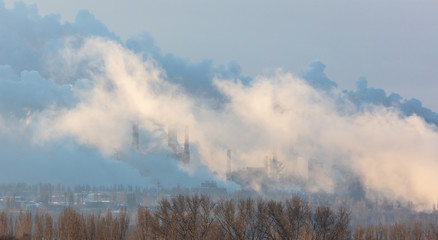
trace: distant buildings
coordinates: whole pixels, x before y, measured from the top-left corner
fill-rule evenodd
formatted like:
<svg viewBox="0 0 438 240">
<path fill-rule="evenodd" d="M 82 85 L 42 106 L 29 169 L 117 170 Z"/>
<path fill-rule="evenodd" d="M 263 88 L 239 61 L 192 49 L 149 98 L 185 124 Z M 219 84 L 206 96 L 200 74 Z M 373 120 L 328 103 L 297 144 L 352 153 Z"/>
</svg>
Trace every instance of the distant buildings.
<svg viewBox="0 0 438 240">
<path fill-rule="evenodd" d="M 227 198 L 227 190 L 224 188 L 218 187 L 216 182 L 212 181 L 207 181 L 202 183 L 200 188 L 191 188 L 192 194 L 204 195 L 209 196 L 212 200 L 217 201 L 215 200 L 223 199 Z"/>
</svg>

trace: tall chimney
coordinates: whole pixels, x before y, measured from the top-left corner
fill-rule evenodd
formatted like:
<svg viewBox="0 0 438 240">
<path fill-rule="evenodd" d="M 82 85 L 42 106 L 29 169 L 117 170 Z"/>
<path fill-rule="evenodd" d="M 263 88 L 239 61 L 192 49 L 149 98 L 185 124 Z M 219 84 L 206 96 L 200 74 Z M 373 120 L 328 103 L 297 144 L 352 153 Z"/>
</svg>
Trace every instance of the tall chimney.
<svg viewBox="0 0 438 240">
<path fill-rule="evenodd" d="M 227 169 L 226 176 L 227 180 L 231 180 L 231 151 L 229 148 L 227 151 L 227 164 L 226 162 L 227 166 L 226 164 Z"/>
<path fill-rule="evenodd" d="M 189 152 L 190 151 L 189 146 L 189 130 L 187 126 L 185 128 L 185 135 L 184 150 L 185 152 Z"/>
<path fill-rule="evenodd" d="M 186 126 L 185 130 L 185 134 L 184 151 L 184 161 L 185 163 L 189 163 L 190 161 L 190 155 L 189 138 L 189 130 L 188 126 Z"/>
<path fill-rule="evenodd" d="M 137 150 L 139 150 L 139 128 L 137 123 L 134 123 L 132 126 L 132 147 Z"/>
</svg>

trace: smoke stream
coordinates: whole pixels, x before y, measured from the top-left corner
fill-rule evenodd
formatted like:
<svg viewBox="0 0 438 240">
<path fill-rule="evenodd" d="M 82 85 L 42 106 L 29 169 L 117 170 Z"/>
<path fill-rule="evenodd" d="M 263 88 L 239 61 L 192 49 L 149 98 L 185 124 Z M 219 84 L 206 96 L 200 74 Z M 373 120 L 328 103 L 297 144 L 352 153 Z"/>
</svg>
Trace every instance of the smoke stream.
<svg viewBox="0 0 438 240">
<path fill-rule="evenodd" d="M 231 148 L 233 169 L 240 174 L 247 186 L 262 192 L 266 186 L 286 188 L 303 180 L 308 191 L 336 191 L 339 177 L 358 176 L 369 191 L 391 197 L 412 201 L 420 205 L 431 206 L 438 196 L 438 188 L 432 184 L 438 180 L 434 170 L 438 168 L 438 128 L 438 115 L 425 108 L 416 99 L 406 100 L 396 94 L 386 95 L 384 90 L 368 88 L 365 79 L 359 80 L 357 91 L 339 91 L 335 82 L 325 76 L 323 63 L 314 63 L 299 77 L 278 70 L 267 76 L 259 76 L 252 79 L 240 75 L 240 67 L 234 63 L 224 66 L 214 67 L 211 62 L 189 63 L 171 55 L 163 55 L 146 34 L 129 40 L 125 46 L 88 12 L 80 12 L 75 23 L 60 24 L 58 19 L 52 16 L 41 18 L 32 7 L 18 4 L 12 11 L 0 6 L 0 18 L 10 20 L 15 16 L 26 20 L 23 26 L 36 25 L 46 27 L 22 38 L 25 43 L 18 43 L 5 39 L 0 44 L 0 66 L 0 141 L 9 147 L 0 149 L 8 159 L 5 163 L 13 169 L 16 162 L 29 163 L 31 158 L 42 159 L 56 151 L 56 157 L 77 161 L 64 155 L 72 153 L 97 169 L 102 162 L 108 161 L 114 164 L 114 156 L 138 168 L 143 175 L 156 177 L 154 170 L 169 171 L 169 177 L 177 182 L 213 178 L 226 180 L 226 151 Z M 176 128 L 181 134 L 187 125 L 190 130 L 190 143 L 193 154 L 190 165 L 177 164 L 170 156 L 166 141 L 169 128 Z M 132 148 L 132 124 L 139 124 L 141 143 L 136 153 Z M 7 47 L 23 46 L 18 60 L 7 56 L 12 56 Z M 0 27 L 0 36 L 9 34 L 17 38 L 20 33 L 9 28 Z M 267 173 L 265 177 L 253 174 L 261 169 Z M 39 160 L 40 165 L 61 161 L 52 158 L 53 162 Z M 23 154 L 20 145 L 30 152 Z M 30 63 L 22 63 L 19 59 L 27 59 Z"/>
</svg>

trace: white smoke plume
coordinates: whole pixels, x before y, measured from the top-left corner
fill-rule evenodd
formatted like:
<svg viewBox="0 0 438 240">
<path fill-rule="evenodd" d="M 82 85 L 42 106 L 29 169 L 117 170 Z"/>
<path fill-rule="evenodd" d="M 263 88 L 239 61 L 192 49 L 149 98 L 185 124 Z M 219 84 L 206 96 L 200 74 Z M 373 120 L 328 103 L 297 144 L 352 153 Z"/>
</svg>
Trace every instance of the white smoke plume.
<svg viewBox="0 0 438 240">
<path fill-rule="evenodd" d="M 340 91 L 334 82 L 325 76 L 323 63 L 315 63 L 299 77 L 278 70 L 266 76 L 259 76 L 252 79 L 241 76 L 239 67 L 233 63 L 226 66 L 215 67 L 209 62 L 191 64 L 171 55 L 162 55 L 150 41 L 145 41 L 145 35 L 129 40 L 126 46 L 99 24 L 95 35 L 91 29 L 82 34 L 80 28 L 72 28 L 86 16 L 87 21 L 97 21 L 88 14 L 80 13 L 75 23 L 63 25 L 53 19 L 58 35 L 35 47 L 28 65 L 0 57 L 0 129 L 1 141 L 10 147 L 3 147 L 4 161 L 14 170 L 16 161 L 45 158 L 44 152 L 56 148 L 58 160 L 40 160 L 36 164 L 52 164 L 56 161 L 77 161 L 66 155 L 70 153 L 98 169 L 102 161 L 115 161 L 113 156 L 117 156 L 123 161 L 137 167 L 145 175 L 164 170 L 163 163 L 173 168 L 166 177 L 184 181 L 191 178 L 204 179 L 209 177 L 226 180 L 226 149 L 233 150 L 233 169 L 264 168 L 266 157 L 276 156 L 283 165 L 280 175 L 285 176 L 277 185 L 286 188 L 299 178 L 309 182 L 311 191 L 334 191 L 338 177 L 347 172 L 359 177 L 368 190 L 384 195 L 411 201 L 420 205 L 431 206 L 438 196 L 438 188 L 432 184 L 438 180 L 435 171 L 438 167 L 438 134 L 436 113 L 422 107 L 418 100 L 405 100 L 397 95 L 387 96 L 383 90 L 367 88 L 365 80 L 360 80 L 356 91 Z M 173 160 L 165 157 L 167 149 L 167 131 L 170 126 L 180 130 L 189 127 L 193 158 L 189 166 L 175 164 Z M 141 154 L 133 154 L 131 148 L 131 128 L 133 123 L 138 124 L 142 136 Z M 251 188 L 260 190 L 264 183 L 247 175 Z M 8 10 L 0 7 L 0 16 L 14 15 L 16 10 Z M 34 12 L 29 21 L 33 23 L 42 21 Z M 13 29 L 0 29 L 0 35 L 9 34 Z M 60 30 L 75 29 L 75 34 Z M 27 153 L 23 153 L 21 149 L 34 149 Z M 7 47 L 0 47 L 2 52 L 7 52 Z M 22 57 L 29 53 L 24 48 Z M 269 175 L 274 179 L 279 172 Z M 19 5 L 28 11 L 33 9 Z M 143 50 L 142 43 L 149 44 Z"/>
<path fill-rule="evenodd" d="M 360 176 L 367 187 L 387 194 L 416 202 L 433 203 L 438 192 L 431 183 L 438 179 L 433 170 L 438 168 L 436 160 L 438 136 L 436 127 L 427 123 L 417 116 L 400 117 L 401 113 L 397 108 L 369 105 L 362 111 L 357 111 L 353 103 L 349 103 L 344 94 L 335 89 L 329 92 L 317 91 L 304 81 L 287 73 L 275 72 L 272 76 L 255 78 L 249 85 L 244 85 L 237 80 L 231 81 L 216 79 L 214 83 L 227 100 L 219 110 L 194 100 L 179 87 L 166 81 L 166 75 L 153 60 L 144 61 L 138 56 L 117 43 L 99 38 L 86 39 L 80 48 L 63 54 L 70 64 L 85 62 L 90 76 L 88 88 L 72 88 L 78 101 L 74 107 L 53 107 L 37 113 L 32 118 L 37 122 L 35 138 L 38 142 L 61 137 L 73 137 L 80 143 L 91 146 L 107 154 L 126 151 L 130 145 L 130 126 L 134 120 L 153 139 L 149 146 L 165 148 L 166 131 L 168 126 L 190 126 L 191 143 L 196 146 L 199 153 L 199 163 L 206 166 L 221 177 L 225 177 L 224 154 L 226 149 L 233 149 L 236 168 L 264 167 L 264 157 L 271 154 L 274 147 L 279 159 L 284 161 L 286 174 L 322 179 L 315 182 L 318 190 L 329 190 L 333 187 L 334 167 L 339 166 L 348 169 Z M 298 168 L 298 158 L 306 160 L 315 159 L 321 162 L 324 172 L 308 173 L 305 164 Z M 345 100 L 342 106 L 336 101 L 340 98 Z M 293 157 L 289 152 L 292 146 L 295 152 Z"/>
</svg>

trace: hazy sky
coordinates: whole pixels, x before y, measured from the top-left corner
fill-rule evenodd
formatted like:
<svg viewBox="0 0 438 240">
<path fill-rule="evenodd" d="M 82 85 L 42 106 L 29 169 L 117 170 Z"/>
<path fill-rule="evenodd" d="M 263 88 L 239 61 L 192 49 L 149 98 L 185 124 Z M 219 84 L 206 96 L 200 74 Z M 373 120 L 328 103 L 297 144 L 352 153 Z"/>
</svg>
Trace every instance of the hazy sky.
<svg viewBox="0 0 438 240">
<path fill-rule="evenodd" d="M 171 53 L 190 60 L 211 59 L 217 64 L 224 64 L 232 60 L 241 65 L 244 74 L 252 76 L 276 68 L 282 68 L 297 74 L 313 61 L 321 61 L 327 66 L 326 71 L 328 77 L 337 82 L 341 89 L 351 89 L 359 77 L 363 76 L 367 78 L 370 86 L 385 89 L 389 92 L 396 92 L 406 98 L 414 97 L 420 99 L 426 107 L 438 112 L 436 92 L 438 88 L 438 45 L 438 1 L 415 0 L 354 1 L 348 0 L 324 1 L 289 1 L 281 0 L 273 1 L 253 0 L 233 1 L 229 0 L 213 1 L 189 0 L 182 1 L 156 0 L 128 0 L 124 1 L 106 0 L 87 0 L 66 1 L 44 0 L 28 0 L 24 2 L 37 2 L 40 14 L 59 13 L 62 20 L 73 21 L 77 11 L 81 9 L 87 9 L 124 40 L 146 30 L 154 37 L 158 46 L 166 53 Z M 14 0 L 5 0 L 6 6 L 12 6 Z"/>
</svg>

